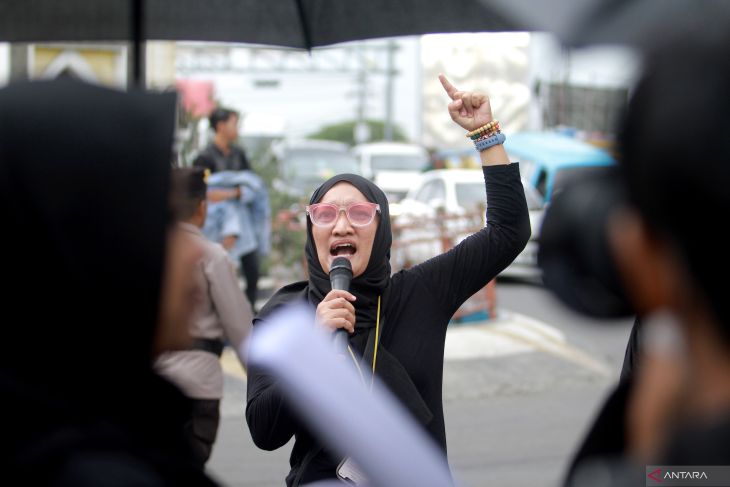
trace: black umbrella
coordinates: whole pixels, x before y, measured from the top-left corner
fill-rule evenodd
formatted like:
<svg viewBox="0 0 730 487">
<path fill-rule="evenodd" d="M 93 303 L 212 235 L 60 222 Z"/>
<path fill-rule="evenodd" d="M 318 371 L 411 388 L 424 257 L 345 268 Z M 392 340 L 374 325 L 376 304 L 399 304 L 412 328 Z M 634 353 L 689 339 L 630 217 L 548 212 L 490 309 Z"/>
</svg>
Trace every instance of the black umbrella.
<svg viewBox="0 0 730 487">
<path fill-rule="evenodd" d="M 133 71 L 135 81 L 141 78 L 139 50 L 142 40 L 186 40 L 240 42 L 308 49 L 347 41 L 384 37 L 433 33 L 525 30 L 525 26 L 503 15 L 501 8 L 495 7 L 492 1 L 471 0 L 205 0 L 0 0 L 0 41 L 23 42 L 56 41 L 133 41 Z"/>
<path fill-rule="evenodd" d="M 654 47 L 678 36 L 697 36 L 721 38 L 730 28 L 730 3 L 726 0 L 582 0 L 578 2 L 571 0 L 491 0 L 492 4 L 510 18 L 516 19 L 529 30 L 548 31 L 557 34 L 562 42 L 570 46 L 581 46 L 593 44 L 624 44 L 646 49 Z"/>
<path fill-rule="evenodd" d="M 653 48 L 677 37 L 695 37 L 699 35 L 708 38 L 714 37 L 719 39 L 726 34 L 730 26 L 730 3 L 724 0 L 601 0 L 589 13 L 587 17 L 576 22 L 565 38 L 567 42 L 578 45 L 619 42 L 645 48 Z"/>
</svg>

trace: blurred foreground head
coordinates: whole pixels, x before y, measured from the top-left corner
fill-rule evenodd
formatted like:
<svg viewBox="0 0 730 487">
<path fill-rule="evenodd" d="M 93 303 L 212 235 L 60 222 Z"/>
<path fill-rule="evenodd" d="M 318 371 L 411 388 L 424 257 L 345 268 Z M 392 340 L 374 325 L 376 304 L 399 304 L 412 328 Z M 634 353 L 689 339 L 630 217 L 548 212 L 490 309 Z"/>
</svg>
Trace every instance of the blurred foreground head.
<svg viewBox="0 0 730 487">
<path fill-rule="evenodd" d="M 170 211 L 168 194 L 175 102 L 174 94 L 157 95 L 125 93 L 69 81 L 19 83 L 0 90 L 0 196 L 3 215 L 3 309 L 2 372 L 48 389 L 57 389 L 79 397 L 128 384 L 137 373 L 149 370 L 156 328 L 161 315 L 160 303 Z"/>
<path fill-rule="evenodd" d="M 621 162 L 619 176 L 626 190 L 628 210 L 613 218 L 609 228 L 614 255 L 635 309 L 642 315 L 665 307 L 687 319 L 715 323 L 717 335 L 730 345 L 730 301 L 726 296 L 727 280 L 730 275 L 730 261 L 727 257 L 728 241 L 723 236 L 730 209 L 730 98 L 730 38 L 721 42 L 693 39 L 666 47 L 649 58 L 645 73 L 632 98 L 620 136 Z"/>
<path fill-rule="evenodd" d="M 650 312 L 657 309 L 700 304 L 720 323 L 730 324 L 730 301 L 723 297 L 723 279 L 727 278 L 730 264 L 725 256 L 727 245 L 721 236 L 730 206 L 730 123 L 726 116 L 730 101 L 727 91 L 730 80 L 730 40 L 695 38 L 664 46 L 647 57 L 644 74 L 633 95 L 619 134 L 620 163 L 616 171 L 591 180 L 581 181 L 557 196 L 546 214 L 541 233 L 540 264 L 543 269 L 545 283 L 573 308 L 593 316 L 616 316 Z M 727 325 L 723 333 L 730 338 Z"/>
</svg>

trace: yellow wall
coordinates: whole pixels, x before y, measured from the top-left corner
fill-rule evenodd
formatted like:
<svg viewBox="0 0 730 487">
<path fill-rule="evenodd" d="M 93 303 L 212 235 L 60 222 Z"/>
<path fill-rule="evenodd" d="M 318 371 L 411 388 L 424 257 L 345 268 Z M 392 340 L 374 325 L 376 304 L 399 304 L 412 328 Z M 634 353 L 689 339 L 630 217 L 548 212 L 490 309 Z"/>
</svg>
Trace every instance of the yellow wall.
<svg viewBox="0 0 730 487">
<path fill-rule="evenodd" d="M 69 48 L 57 46 L 38 46 L 34 46 L 31 74 L 33 78 L 41 77 L 46 72 L 53 61 L 65 51 L 71 51 L 77 53 L 89 66 L 97 79 L 101 84 L 119 86 L 126 82 L 124 71 L 119 69 L 119 63 L 124 62 L 125 50 L 121 49 L 92 47 L 88 48 L 81 48 L 75 47 Z"/>
<path fill-rule="evenodd" d="M 53 62 L 66 52 L 79 56 L 85 65 L 89 67 L 95 80 L 101 84 L 122 87 L 126 86 L 127 78 L 127 50 L 121 46 L 107 46 L 70 44 L 66 45 L 45 45 L 39 44 L 32 47 L 33 51 L 30 58 L 30 72 L 31 78 L 41 78 L 47 73 Z M 146 68 L 147 86 L 164 89 L 174 86 L 175 76 L 175 42 L 147 42 L 146 47 L 146 53 L 147 59 Z"/>
</svg>

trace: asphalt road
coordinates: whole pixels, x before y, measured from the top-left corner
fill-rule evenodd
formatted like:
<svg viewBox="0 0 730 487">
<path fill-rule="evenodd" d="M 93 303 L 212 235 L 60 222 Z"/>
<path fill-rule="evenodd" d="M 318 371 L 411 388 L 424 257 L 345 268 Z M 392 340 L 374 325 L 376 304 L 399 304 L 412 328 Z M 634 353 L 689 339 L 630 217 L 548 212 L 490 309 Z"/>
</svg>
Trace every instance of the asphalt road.
<svg viewBox="0 0 730 487">
<path fill-rule="evenodd" d="M 498 283 L 497 294 L 501 318 L 491 323 L 454 326 L 448 333 L 444 379 L 444 401 L 450 464 L 456 478 L 463 486 L 497 486 L 501 487 L 552 486 L 559 484 L 571 455 L 599 405 L 618 377 L 632 320 L 595 321 L 569 311 L 540 286 L 521 283 Z M 245 378 L 238 373 L 227 374 L 219 437 L 208 470 L 228 486 L 281 486 L 288 469 L 289 445 L 274 452 L 262 452 L 253 445 L 243 418 L 245 403 Z"/>
</svg>

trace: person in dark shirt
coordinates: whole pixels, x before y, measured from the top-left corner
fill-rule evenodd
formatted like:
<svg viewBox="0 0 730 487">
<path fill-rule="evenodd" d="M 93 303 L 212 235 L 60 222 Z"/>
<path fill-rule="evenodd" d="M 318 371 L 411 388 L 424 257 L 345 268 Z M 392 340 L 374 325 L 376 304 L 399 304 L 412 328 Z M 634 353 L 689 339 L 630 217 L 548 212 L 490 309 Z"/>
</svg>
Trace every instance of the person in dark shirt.
<svg viewBox="0 0 730 487">
<path fill-rule="evenodd" d="M 252 170 L 245 152 L 237 143 L 238 137 L 239 114 L 233 110 L 225 108 L 216 108 L 209 117 L 210 127 L 214 133 L 214 137 L 210 144 L 198 154 L 193 163 L 194 166 L 206 168 L 212 173 L 227 171 L 243 171 Z M 240 260 L 241 273 L 246 281 L 246 295 L 255 311 L 258 290 L 259 270 L 259 252 L 256 243 L 261 237 L 242 239 L 250 243 L 240 249 L 236 247 L 234 236 L 224 235 L 221 243 L 227 250 L 236 249 L 236 258 Z M 243 201 L 246 188 L 243 184 L 231 190 L 222 189 L 209 192 L 209 198 L 213 204 L 227 199 L 239 201 Z M 241 212 L 251 212 L 243 202 L 235 208 Z M 254 228 L 246 224 L 242 231 L 252 232 Z M 247 216 L 242 219 L 247 222 L 251 218 Z"/>
<path fill-rule="evenodd" d="M 501 143 L 504 139 L 493 119 L 489 99 L 479 93 L 458 91 L 443 76 L 441 80 L 451 100 L 449 112 L 453 120 L 465 130 L 476 131 L 488 197 L 487 226 L 449 251 L 407 270 L 403 270 L 392 276 L 389 260 L 392 239 L 387 198 L 379 187 L 360 176 L 345 174 L 332 177 L 315 191 L 308 207 L 306 255 L 310 279 L 285 286 L 275 294 L 254 322 L 254 327 L 261 325 L 269 314 L 286 303 L 303 300 L 315 306 L 319 324 L 330 330 L 345 329 L 349 334 L 349 345 L 360 366 L 371 370 L 382 380 L 445 453 L 447 448 L 442 398 L 443 357 L 447 325 L 453 314 L 464 301 L 488 283 L 520 253 L 530 237 L 530 223 L 518 165 L 510 163 Z M 335 469 L 341 459 L 324 447 L 292 413 L 276 380 L 254 367 L 249 367 L 246 419 L 255 444 L 263 449 L 273 450 L 285 445 L 294 435 L 296 439 L 290 459 L 291 470 L 286 480 L 288 487 L 335 477 Z M 330 290 L 328 272 L 335 256 L 348 257 L 354 273 L 350 291 Z"/>
<path fill-rule="evenodd" d="M 214 133 L 214 137 L 210 144 L 200 152 L 192 165 L 209 169 L 211 173 L 223 171 L 238 171 L 251 169 L 249 162 L 243 149 L 236 144 L 238 138 L 239 114 L 235 111 L 224 108 L 217 108 L 209 116 L 210 128 Z"/>
</svg>

